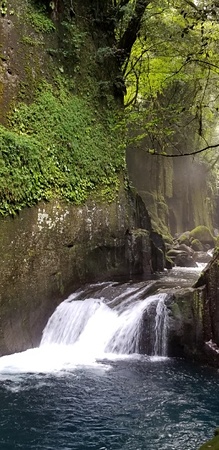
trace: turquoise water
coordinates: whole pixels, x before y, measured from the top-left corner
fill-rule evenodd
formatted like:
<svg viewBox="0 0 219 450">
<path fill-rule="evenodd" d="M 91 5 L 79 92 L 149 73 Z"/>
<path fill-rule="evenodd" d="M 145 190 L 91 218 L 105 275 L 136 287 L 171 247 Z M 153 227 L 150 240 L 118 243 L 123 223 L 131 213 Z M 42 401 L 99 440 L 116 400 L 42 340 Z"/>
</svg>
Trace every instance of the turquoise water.
<svg viewBox="0 0 219 450">
<path fill-rule="evenodd" d="M 214 429 L 219 423 L 219 373 L 215 370 L 187 363 L 181 360 L 158 358 L 149 359 L 143 356 L 133 356 L 127 358 L 103 361 L 91 366 L 79 366 L 74 369 L 41 374 L 32 373 L 8 374 L 3 372 L 0 376 L 0 450 L 30 450 L 141 450 L 170 450 L 174 449 L 195 450 L 207 438 L 211 437 Z"/>
</svg>

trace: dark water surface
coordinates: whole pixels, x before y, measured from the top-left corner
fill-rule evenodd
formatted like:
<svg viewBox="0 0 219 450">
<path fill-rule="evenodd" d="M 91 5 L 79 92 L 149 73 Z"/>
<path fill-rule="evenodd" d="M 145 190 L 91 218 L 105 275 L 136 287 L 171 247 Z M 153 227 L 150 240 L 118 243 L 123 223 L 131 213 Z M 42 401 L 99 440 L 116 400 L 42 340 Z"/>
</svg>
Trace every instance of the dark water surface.
<svg viewBox="0 0 219 450">
<path fill-rule="evenodd" d="M 156 358 L 149 360 L 142 356 L 105 361 L 92 367 L 78 367 L 69 371 L 62 371 L 51 374 L 0 374 L 0 450 L 24 449 L 49 450 L 137 450 L 141 449 L 152 450 L 169 450 L 173 449 L 194 450 L 207 438 L 211 437 L 214 429 L 219 423 L 219 374 L 216 370 L 187 363 L 181 360 Z"/>
</svg>

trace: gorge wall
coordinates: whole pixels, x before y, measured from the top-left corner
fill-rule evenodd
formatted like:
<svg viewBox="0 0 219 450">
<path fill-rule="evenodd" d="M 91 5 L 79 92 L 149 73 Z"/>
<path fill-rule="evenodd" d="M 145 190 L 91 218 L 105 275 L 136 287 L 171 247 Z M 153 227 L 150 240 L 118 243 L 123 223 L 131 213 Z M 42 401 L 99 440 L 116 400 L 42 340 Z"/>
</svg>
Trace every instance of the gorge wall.
<svg viewBox="0 0 219 450">
<path fill-rule="evenodd" d="M 214 192 L 212 192 L 212 186 L 214 186 L 214 180 L 206 164 L 197 159 L 186 157 L 169 158 L 148 154 L 147 149 L 147 144 L 142 144 L 134 149 L 131 145 L 127 150 L 127 163 L 130 179 L 138 191 L 147 207 L 151 217 L 154 228 L 159 230 L 165 235 L 169 229 L 172 235 L 192 229 L 201 224 L 206 226 L 212 229 L 214 218 Z"/>
</svg>

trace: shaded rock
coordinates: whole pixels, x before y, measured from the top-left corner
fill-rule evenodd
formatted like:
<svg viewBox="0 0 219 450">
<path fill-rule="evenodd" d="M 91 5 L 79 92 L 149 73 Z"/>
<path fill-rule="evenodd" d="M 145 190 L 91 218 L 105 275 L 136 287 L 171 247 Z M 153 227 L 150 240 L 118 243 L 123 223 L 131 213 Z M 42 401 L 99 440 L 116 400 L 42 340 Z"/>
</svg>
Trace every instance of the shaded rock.
<svg viewBox="0 0 219 450">
<path fill-rule="evenodd" d="M 186 288 L 177 290 L 169 297 L 166 303 L 169 311 L 168 334 L 168 356 L 177 356 L 202 359 L 204 339 L 203 338 L 203 308 L 204 296 L 203 289 Z"/>
<path fill-rule="evenodd" d="M 207 342 L 211 341 L 219 347 L 219 252 L 215 250 L 213 257 L 207 265 L 195 285 L 195 287 L 204 286 L 206 291 L 205 313 L 204 318 L 205 340 Z M 213 352 L 213 345 L 211 349 Z"/>
<path fill-rule="evenodd" d="M 127 259 L 129 266 L 129 272 L 130 276 L 137 275 L 144 275 L 144 277 L 149 278 L 153 271 L 152 264 L 151 245 L 150 238 L 150 234 L 147 230 L 139 229 L 135 229 L 127 234 L 127 244 L 126 251 Z"/>
<path fill-rule="evenodd" d="M 172 269 L 174 266 L 174 262 L 172 258 L 166 255 L 166 268 L 168 269 Z"/>
<path fill-rule="evenodd" d="M 188 255 L 193 256 L 194 252 L 194 250 L 189 246 L 185 244 L 179 244 L 179 246 L 177 247 L 180 251 L 181 250 L 185 251 Z"/>
<path fill-rule="evenodd" d="M 152 231 L 150 235 L 152 248 L 152 267 L 154 272 L 156 266 L 156 271 L 163 271 L 163 270 L 166 266 L 166 252 L 165 245 L 164 241 L 162 237 L 159 233 Z"/>
<path fill-rule="evenodd" d="M 154 355 L 155 337 L 154 328 L 155 324 L 156 308 L 157 307 L 156 303 L 152 303 L 149 308 L 146 309 L 143 315 L 142 320 L 141 330 L 140 349 L 140 353 L 148 355 Z"/>
<path fill-rule="evenodd" d="M 194 251 L 198 251 L 200 252 L 204 250 L 202 243 L 197 239 L 193 239 L 191 242 L 191 247 Z"/>
<path fill-rule="evenodd" d="M 178 240 L 179 244 L 184 244 L 188 246 L 190 245 L 190 231 L 187 231 L 181 234 L 177 237 L 177 242 Z"/>
<path fill-rule="evenodd" d="M 219 366 L 219 348 L 216 343 L 211 340 L 209 341 L 204 343 L 204 350 L 208 364 L 212 366 Z"/>
<path fill-rule="evenodd" d="M 190 251 L 181 250 L 177 247 L 172 249 L 167 252 L 167 257 L 171 258 L 176 266 L 187 267 L 196 267 L 197 265 L 190 253 Z"/>
<path fill-rule="evenodd" d="M 173 248 L 167 252 L 167 256 L 175 258 L 176 256 L 181 255 L 181 254 L 186 255 L 186 252 L 183 251 L 178 249 L 179 248 Z"/>
<path fill-rule="evenodd" d="M 187 267 L 197 267 L 197 265 L 192 256 L 191 256 L 186 253 L 182 253 L 180 254 L 179 254 L 175 257 L 174 262 L 176 266 Z"/>
<path fill-rule="evenodd" d="M 197 251 L 199 252 L 194 252 L 193 257 L 194 261 L 201 263 L 206 263 L 206 264 L 211 260 L 212 256 L 210 253 L 202 251 L 201 252 Z"/>
</svg>

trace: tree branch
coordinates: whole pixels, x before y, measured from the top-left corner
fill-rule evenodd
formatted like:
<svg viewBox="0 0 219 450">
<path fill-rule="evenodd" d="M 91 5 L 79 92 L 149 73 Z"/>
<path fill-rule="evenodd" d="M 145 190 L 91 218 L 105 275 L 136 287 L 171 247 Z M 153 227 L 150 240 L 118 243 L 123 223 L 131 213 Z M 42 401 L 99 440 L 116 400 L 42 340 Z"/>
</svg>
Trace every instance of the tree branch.
<svg viewBox="0 0 219 450">
<path fill-rule="evenodd" d="M 184 0 L 186 4 L 187 3 L 189 5 L 198 12 L 201 11 L 199 9 L 195 4 L 195 3 L 189 0 Z"/>
<path fill-rule="evenodd" d="M 118 44 L 118 49 L 120 54 L 119 58 L 119 62 L 121 66 L 122 66 L 127 58 L 129 58 L 132 48 L 137 38 L 138 33 L 140 29 L 141 22 L 146 8 L 151 2 L 151 0 L 137 0 L 136 2 L 135 9 L 127 27 L 120 40 Z"/>
<path fill-rule="evenodd" d="M 204 152 L 204 151 L 212 149 L 217 148 L 219 147 L 219 144 L 214 144 L 216 145 L 209 145 L 204 148 L 198 150 L 193 152 L 189 152 L 177 154 L 168 154 L 164 152 L 162 154 L 162 152 L 160 153 L 154 150 L 148 150 L 148 153 L 152 155 L 167 157 L 172 157 L 170 158 L 176 157 L 191 156 Z"/>
</svg>

